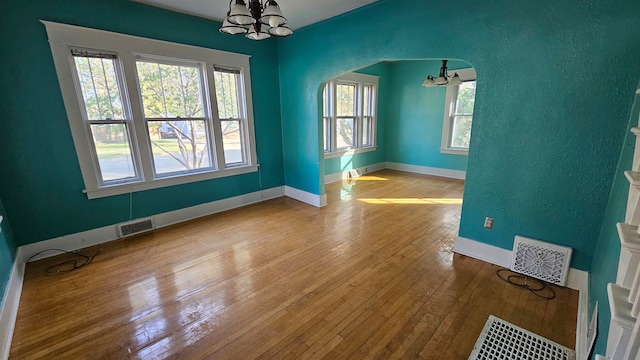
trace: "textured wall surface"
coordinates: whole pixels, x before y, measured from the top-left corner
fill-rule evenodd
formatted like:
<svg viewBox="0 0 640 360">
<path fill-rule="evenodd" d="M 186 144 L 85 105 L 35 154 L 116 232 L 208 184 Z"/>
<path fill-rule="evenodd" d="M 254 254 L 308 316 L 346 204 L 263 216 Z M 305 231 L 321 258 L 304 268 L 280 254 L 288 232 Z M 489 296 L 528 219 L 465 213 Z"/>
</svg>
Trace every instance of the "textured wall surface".
<svg viewBox="0 0 640 360">
<path fill-rule="evenodd" d="M 343 172 L 348 170 L 386 161 L 385 160 L 385 151 L 386 147 L 385 132 L 387 120 L 390 75 L 389 72 L 389 64 L 383 62 L 360 69 L 354 72 L 370 75 L 378 76 L 378 98 L 377 117 L 376 150 L 352 155 L 344 155 L 340 157 L 324 159 L 324 174 L 326 175 Z"/>
<path fill-rule="evenodd" d="M 15 260 L 15 252 L 16 248 L 12 238 L 11 231 L 1 198 L 0 200 L 0 215 L 4 217 L 3 221 L 0 225 L 0 307 L 4 302 L 4 298 L 9 279 Z"/>
<path fill-rule="evenodd" d="M 629 188 L 629 183 L 624 175 L 624 171 L 631 170 L 635 146 L 636 137 L 628 130 L 622 149 L 618 166 L 598 242 L 594 254 L 594 259 L 591 271 L 590 284 L 590 315 L 593 311 L 593 307 L 598 301 L 599 321 L 598 337 L 596 347 L 596 353 L 605 355 L 607 335 L 609 327 L 610 315 L 608 299 L 606 288 L 607 284 L 616 282 L 618 262 L 621 248 L 620 241 L 615 223 L 624 222 Z M 640 110 L 640 96 L 636 96 L 629 118 L 627 129 L 638 126 Z"/>
<path fill-rule="evenodd" d="M 444 117 L 446 88 L 442 87 L 425 88 L 421 85 L 428 73 L 437 77 L 442 64 L 440 60 L 425 60 L 423 61 L 399 61 L 391 64 L 391 77 L 389 109 L 386 133 L 387 148 L 386 161 L 398 163 L 466 171 L 467 155 L 460 155 L 444 154 L 440 153 Z M 448 61 L 448 69 L 467 68 L 471 65 L 461 61 Z"/>
<path fill-rule="evenodd" d="M 244 37 L 233 37 L 218 33 L 219 24 L 201 18 L 179 14 L 125 0 L 43 0 L 25 1 L 7 0 L 0 5 L 0 56 L 4 69 L 0 74 L 0 87 L 12 90 L 3 93 L 0 115 L 2 120 L 0 163 L 0 195 L 12 220 L 12 227 L 16 242 L 21 245 L 129 220 L 130 204 L 133 210 L 133 218 L 151 215 L 259 190 L 260 179 L 257 173 L 133 193 L 130 201 L 129 194 L 90 200 L 82 193 L 84 187 L 44 26 L 40 23 L 40 19 L 251 55 L 250 60 L 257 149 L 264 188 L 283 185 L 282 136 L 278 83 L 277 42 L 273 38 L 262 42 L 247 41 Z"/>
<path fill-rule="evenodd" d="M 576 0 L 559 2 L 543 1 L 481 3 L 469 0 L 452 0 L 438 3 L 382 1 L 328 21 L 307 28 L 278 43 L 281 81 L 285 179 L 287 185 L 318 194 L 324 193 L 319 162 L 322 157 L 318 88 L 323 81 L 344 72 L 386 59 L 465 59 L 477 70 L 478 82 L 474 121 L 468 164 L 460 231 L 461 236 L 507 249 L 512 249 L 514 235 L 518 234 L 574 247 L 573 267 L 589 270 L 598 238 L 631 104 L 629 94 L 634 90 L 640 71 L 635 60 L 640 52 L 640 1 L 603 1 L 588 3 Z M 490 231 L 482 228 L 485 215 L 495 219 L 494 229 Z M 604 81 L 613 69 L 626 69 L 617 74 L 615 81 Z M 444 17 L 438 14 L 457 14 Z"/>
</svg>

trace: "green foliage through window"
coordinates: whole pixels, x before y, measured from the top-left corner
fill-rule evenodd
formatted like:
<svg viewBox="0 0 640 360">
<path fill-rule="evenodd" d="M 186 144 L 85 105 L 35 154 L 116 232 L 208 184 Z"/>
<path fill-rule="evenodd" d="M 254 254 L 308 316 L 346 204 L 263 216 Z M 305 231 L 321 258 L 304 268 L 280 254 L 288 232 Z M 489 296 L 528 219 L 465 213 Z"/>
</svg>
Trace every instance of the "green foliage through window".
<svg viewBox="0 0 640 360">
<path fill-rule="evenodd" d="M 203 118 L 202 96 L 200 80 L 200 69 L 196 66 L 179 66 L 147 61 L 138 61 L 136 64 L 145 118 Z"/>
<path fill-rule="evenodd" d="M 476 81 L 467 81 L 459 85 L 456 94 L 455 112 L 452 116 L 451 133 L 451 147 L 456 148 L 469 148 L 471 132 L 474 105 L 475 101 Z"/>
<path fill-rule="evenodd" d="M 86 113 L 89 120 L 103 120 L 124 119 L 124 112 L 115 69 L 114 59 L 108 58 L 93 57 L 90 55 L 80 56 L 76 55 L 74 58 L 79 81 L 82 92 Z"/>
</svg>

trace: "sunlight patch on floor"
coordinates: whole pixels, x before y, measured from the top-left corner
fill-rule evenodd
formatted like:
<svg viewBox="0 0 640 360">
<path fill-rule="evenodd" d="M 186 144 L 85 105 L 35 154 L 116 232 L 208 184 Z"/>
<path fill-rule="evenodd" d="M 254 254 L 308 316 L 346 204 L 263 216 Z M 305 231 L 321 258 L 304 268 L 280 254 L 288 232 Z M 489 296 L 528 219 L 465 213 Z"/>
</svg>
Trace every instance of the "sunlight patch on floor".
<svg viewBox="0 0 640 360">
<path fill-rule="evenodd" d="M 371 204 L 413 204 L 446 205 L 458 205 L 462 204 L 462 198 L 364 198 L 362 199 L 358 199 L 359 201 Z"/>
<path fill-rule="evenodd" d="M 344 180 L 350 182 L 361 181 L 388 181 L 388 179 L 383 177 L 366 175 L 362 175 L 355 178 L 349 178 Z"/>
</svg>

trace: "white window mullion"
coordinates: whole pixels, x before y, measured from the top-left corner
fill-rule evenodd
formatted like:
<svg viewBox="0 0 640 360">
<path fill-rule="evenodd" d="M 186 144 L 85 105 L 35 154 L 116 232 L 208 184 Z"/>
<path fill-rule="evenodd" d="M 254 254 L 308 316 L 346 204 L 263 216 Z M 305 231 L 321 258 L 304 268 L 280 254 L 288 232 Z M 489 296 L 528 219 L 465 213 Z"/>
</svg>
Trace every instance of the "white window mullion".
<svg viewBox="0 0 640 360">
<path fill-rule="evenodd" d="M 225 160 L 223 143 L 222 136 L 222 132 L 221 121 L 218 115 L 213 117 L 212 122 L 214 137 L 215 141 L 214 142 L 216 166 L 217 169 L 225 169 Z"/>
<path fill-rule="evenodd" d="M 126 91 L 128 95 L 132 118 L 133 125 L 132 134 L 137 151 L 135 151 L 141 173 L 142 180 L 150 180 L 154 178 L 154 173 L 152 165 L 151 149 L 149 141 L 148 132 L 146 125 L 137 78 L 135 63 L 135 55 L 128 53 L 123 53 L 121 56 L 124 74 L 126 79 L 130 79 L 126 83 Z"/>
<path fill-rule="evenodd" d="M 337 99 L 336 88 L 337 85 L 335 81 L 331 81 L 331 95 L 330 93 L 331 100 L 331 112 L 332 116 L 331 121 L 331 151 L 333 152 L 337 151 L 337 108 L 336 103 Z"/>
<path fill-rule="evenodd" d="M 203 103 L 204 111 L 206 119 L 206 130 L 208 133 L 208 154 L 214 169 L 217 170 L 222 169 L 219 167 L 217 146 L 221 141 L 216 136 L 216 134 L 220 134 L 219 129 L 215 132 L 215 119 L 219 119 L 216 105 L 214 78 L 212 69 L 206 64 L 202 68 L 201 79 L 202 83 L 204 100 Z"/>
<path fill-rule="evenodd" d="M 246 102 L 241 99 L 247 99 L 247 92 L 249 87 L 244 86 L 245 78 L 241 70 L 240 73 L 236 78 L 236 85 L 240 118 L 240 137 L 242 144 L 241 149 L 244 162 L 250 162 L 257 157 L 257 153 L 249 151 L 250 148 L 249 143 L 249 138 L 253 132 L 249 130 L 250 125 L 248 120 L 249 118 Z"/>
<path fill-rule="evenodd" d="M 330 153 L 334 151 L 333 142 L 333 133 L 334 125 L 332 119 L 336 116 L 332 109 L 332 90 L 333 82 L 329 81 L 326 85 L 325 84 L 327 93 L 326 96 L 323 96 L 323 102 L 327 102 L 329 103 L 325 105 L 324 103 L 322 105 L 327 107 L 327 114 L 326 112 L 327 120 L 327 128 L 324 134 L 324 136 L 328 137 L 327 142 L 327 153 Z"/>
<path fill-rule="evenodd" d="M 363 92 L 364 91 L 362 83 L 358 83 L 357 87 L 356 98 L 356 112 L 354 128 L 354 138 L 355 136 L 354 142 L 355 148 L 362 148 L 363 146 L 362 140 L 363 128 L 363 103 L 364 99 Z"/>
<path fill-rule="evenodd" d="M 224 150 L 223 146 L 221 122 L 218 107 L 213 104 L 218 104 L 217 100 L 214 74 L 214 70 L 212 66 L 207 66 L 206 72 L 207 88 L 209 89 L 208 94 L 210 101 L 212 105 L 210 110 L 211 114 L 210 130 L 210 134 L 213 144 L 211 151 L 212 152 L 211 156 L 214 161 L 214 167 L 217 169 L 224 169 L 225 165 Z"/>
<path fill-rule="evenodd" d="M 330 81 L 328 89 L 329 93 L 327 97 L 329 101 L 329 107 L 328 111 L 329 119 L 329 127 L 328 131 L 329 137 L 329 152 L 335 152 L 336 148 L 335 144 L 336 128 L 336 120 L 335 97 L 335 81 Z"/>
</svg>

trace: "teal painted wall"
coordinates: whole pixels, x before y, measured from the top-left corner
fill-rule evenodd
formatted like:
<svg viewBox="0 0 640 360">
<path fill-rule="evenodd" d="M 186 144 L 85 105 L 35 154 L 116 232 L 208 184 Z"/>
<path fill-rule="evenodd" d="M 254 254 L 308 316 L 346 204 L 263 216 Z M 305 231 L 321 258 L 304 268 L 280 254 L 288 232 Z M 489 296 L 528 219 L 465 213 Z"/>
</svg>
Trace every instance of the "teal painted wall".
<svg viewBox="0 0 640 360">
<path fill-rule="evenodd" d="M 343 172 L 349 170 L 386 161 L 385 160 L 385 152 L 386 146 L 385 133 L 384 129 L 386 128 L 387 120 L 390 75 L 389 72 L 389 64 L 383 62 L 360 69 L 354 72 L 370 75 L 379 76 L 378 91 L 377 123 L 376 144 L 376 150 L 352 155 L 345 155 L 340 157 L 325 159 L 324 162 L 325 169 L 324 174 L 326 175 Z"/>
<path fill-rule="evenodd" d="M 0 5 L 0 54 L 3 70 L 0 74 L 0 87 L 11 90 L 3 92 L 0 114 L 2 121 L 0 163 L 0 195 L 12 220 L 12 227 L 16 243 L 21 245 L 129 220 L 129 194 L 90 200 L 82 193 L 84 187 L 44 26 L 38 21 L 41 19 L 251 55 L 250 60 L 257 149 L 264 189 L 283 185 L 282 139 L 277 48 L 277 40 L 271 39 L 261 42 L 248 41 L 243 37 L 233 37 L 218 33 L 219 24 L 201 18 L 175 13 L 126 0 L 37 0 L 29 1 L 7 0 Z M 133 219 L 195 205 L 259 190 L 258 172 L 244 175 L 134 193 L 132 197 Z"/>
<path fill-rule="evenodd" d="M 605 354 L 608 330 L 611 316 L 610 312 L 606 287 L 608 283 L 615 283 L 617 274 L 619 256 L 621 248 L 616 226 L 617 222 L 624 222 L 629 188 L 629 183 L 623 172 L 632 169 L 633 155 L 635 147 L 636 136 L 627 130 L 610 196 L 600 235 L 594 254 L 594 260 L 591 271 L 589 288 L 590 316 L 597 301 L 599 304 L 598 335 L 595 350 L 595 354 Z M 637 127 L 640 113 L 640 97 L 635 95 L 635 101 L 629 117 L 627 128 Z M 628 95 L 626 99 L 633 99 L 634 95 Z"/>
<path fill-rule="evenodd" d="M 452 0 L 436 3 L 382 1 L 302 30 L 278 43 L 283 127 L 285 184 L 317 194 L 324 192 L 319 111 L 319 87 L 324 80 L 365 65 L 388 59 L 465 59 L 476 69 L 478 80 L 473 132 L 468 160 L 465 191 L 460 230 L 461 236 L 506 249 L 512 249 L 514 235 L 519 234 L 574 247 L 572 266 L 579 269 L 590 269 L 624 135 L 630 103 L 626 100 L 640 76 L 640 69 L 634 61 L 640 54 L 640 2 L 630 0 L 587 3 L 577 0 L 557 2 L 551 0 L 520 2 L 504 0 L 483 4 L 471 0 Z M 489 231 L 482 228 L 485 215 L 495 218 L 494 230 Z M 609 82 L 611 69 L 626 69 Z"/>
<path fill-rule="evenodd" d="M 386 132 L 387 149 L 385 161 L 407 164 L 456 170 L 466 170 L 467 156 L 463 155 L 442 154 L 440 151 L 444 116 L 446 88 L 442 87 L 424 88 L 422 83 L 428 74 L 437 75 L 442 64 L 440 60 L 425 60 L 421 61 L 399 61 L 391 64 L 391 80 L 388 118 Z M 471 68 L 469 64 L 459 61 L 448 61 L 448 69 Z"/>
<path fill-rule="evenodd" d="M 15 260 L 15 255 L 16 247 L 12 235 L 8 219 L 1 199 L 0 200 L 0 215 L 4 217 L 3 221 L 0 225 L 0 307 L 4 304 L 4 300 L 8 283 Z"/>
</svg>

